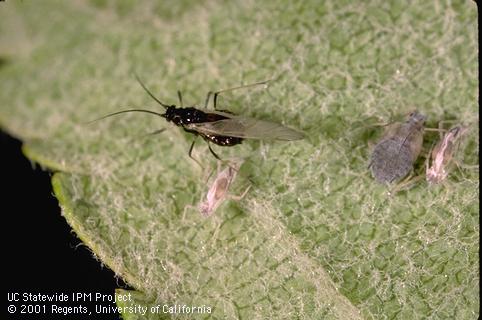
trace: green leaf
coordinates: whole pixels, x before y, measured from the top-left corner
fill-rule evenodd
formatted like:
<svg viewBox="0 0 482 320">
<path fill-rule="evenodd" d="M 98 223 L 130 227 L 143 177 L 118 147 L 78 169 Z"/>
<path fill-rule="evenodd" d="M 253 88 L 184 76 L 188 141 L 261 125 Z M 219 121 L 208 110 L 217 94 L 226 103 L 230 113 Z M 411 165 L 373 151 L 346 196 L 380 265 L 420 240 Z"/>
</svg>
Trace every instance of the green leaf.
<svg viewBox="0 0 482 320">
<path fill-rule="evenodd" d="M 55 171 L 53 187 L 67 221 L 82 240 L 107 265 L 136 289 L 133 300 L 144 305 L 171 305 L 210 306 L 211 314 L 175 314 L 171 317 L 230 319 L 322 319 L 390 318 L 411 319 L 437 318 L 476 319 L 479 313 L 479 173 L 466 167 L 478 163 L 478 135 L 477 10 L 473 2 L 418 1 L 409 6 L 399 1 L 377 1 L 362 3 L 346 1 L 258 2 L 186 1 L 166 3 L 100 0 L 71 2 L 53 1 L 0 2 L 0 127 L 24 141 L 24 153 L 31 159 Z M 195 208 L 206 189 L 206 177 L 217 165 L 204 143 L 197 143 L 193 155 L 202 162 L 203 170 L 186 155 L 193 137 L 160 118 L 142 114 L 126 114 L 86 125 L 91 120 L 132 106 L 161 110 L 134 80 L 135 71 L 151 90 L 166 104 L 178 104 L 176 90 L 182 90 L 185 105 L 203 106 L 206 92 L 273 78 L 269 87 L 233 91 L 220 96 L 219 107 L 244 115 L 275 121 L 306 131 L 307 139 L 288 143 L 247 141 L 233 148 L 214 147 L 223 158 L 248 157 L 231 193 L 239 194 L 249 182 L 254 186 L 241 202 L 227 201 L 210 219 L 203 218 Z M 429 117 L 428 126 L 436 127 L 441 120 L 454 120 L 472 125 L 457 159 L 465 164 L 451 173 L 446 183 L 434 188 L 423 182 L 390 198 L 368 173 L 369 144 L 376 141 L 379 130 L 369 124 L 401 117 L 415 108 Z M 438 134 L 427 133 L 424 146 L 428 150 L 438 138 Z M 143 135 L 163 127 L 167 130 L 150 138 Z M 424 172 L 424 159 L 417 162 L 416 173 Z M 149 313 L 151 318 L 170 316 Z M 125 320 L 137 316 L 124 313 Z"/>
<path fill-rule="evenodd" d="M 167 315 L 169 311 L 169 305 L 165 304 L 161 305 L 149 300 L 141 293 L 136 291 L 130 290 L 116 289 L 116 294 L 126 298 L 123 300 L 117 300 L 116 304 L 119 309 L 119 312 L 124 320 L 148 319 L 170 319 Z"/>
</svg>

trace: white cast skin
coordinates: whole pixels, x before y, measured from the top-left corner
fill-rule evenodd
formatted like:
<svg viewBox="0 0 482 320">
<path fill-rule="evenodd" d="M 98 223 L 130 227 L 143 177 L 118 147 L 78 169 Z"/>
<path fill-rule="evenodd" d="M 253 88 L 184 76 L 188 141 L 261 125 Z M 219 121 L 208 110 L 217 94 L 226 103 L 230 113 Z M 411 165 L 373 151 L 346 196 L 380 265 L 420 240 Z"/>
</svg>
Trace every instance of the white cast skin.
<svg viewBox="0 0 482 320">
<path fill-rule="evenodd" d="M 220 205 L 228 196 L 228 192 L 230 187 L 232 183 L 236 177 L 239 170 L 244 160 L 236 159 L 228 163 L 227 167 L 218 173 L 211 185 L 206 195 L 205 200 L 201 202 L 199 206 L 199 210 L 202 215 L 207 217 L 213 214 Z"/>
<path fill-rule="evenodd" d="M 431 184 L 436 184 L 441 182 L 447 177 L 448 173 L 448 167 L 458 146 L 460 137 L 464 135 L 467 130 L 468 129 L 460 126 L 456 126 L 451 129 L 446 133 L 438 144 L 434 148 L 431 153 L 431 166 L 427 162 L 426 173 L 426 177 L 427 181 Z"/>
</svg>

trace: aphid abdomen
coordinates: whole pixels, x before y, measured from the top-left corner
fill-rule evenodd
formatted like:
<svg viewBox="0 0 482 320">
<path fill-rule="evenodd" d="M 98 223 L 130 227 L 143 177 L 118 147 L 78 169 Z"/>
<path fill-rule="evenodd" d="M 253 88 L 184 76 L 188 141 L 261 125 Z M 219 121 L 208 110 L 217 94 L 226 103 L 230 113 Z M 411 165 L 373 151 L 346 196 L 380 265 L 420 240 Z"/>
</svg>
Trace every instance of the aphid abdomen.
<svg viewBox="0 0 482 320">
<path fill-rule="evenodd" d="M 404 177 L 412 170 L 414 161 L 412 151 L 408 144 L 404 143 L 399 137 L 393 137 L 383 140 L 377 144 L 372 154 L 371 164 L 370 167 L 373 175 L 376 180 L 381 183 L 390 183 Z"/>
<path fill-rule="evenodd" d="M 204 139 L 214 143 L 220 146 L 233 146 L 242 143 L 243 139 L 244 138 L 242 138 L 227 136 L 210 135 L 200 134 Z"/>
<path fill-rule="evenodd" d="M 243 138 L 228 136 L 213 135 L 201 134 L 205 140 L 207 140 L 216 144 L 220 146 L 233 146 L 241 143 L 243 139 Z M 214 113 L 207 113 L 207 116 L 204 122 L 214 122 L 220 120 L 227 119 L 227 117 Z M 223 110 L 223 112 L 227 113 L 231 113 L 231 112 Z"/>
</svg>

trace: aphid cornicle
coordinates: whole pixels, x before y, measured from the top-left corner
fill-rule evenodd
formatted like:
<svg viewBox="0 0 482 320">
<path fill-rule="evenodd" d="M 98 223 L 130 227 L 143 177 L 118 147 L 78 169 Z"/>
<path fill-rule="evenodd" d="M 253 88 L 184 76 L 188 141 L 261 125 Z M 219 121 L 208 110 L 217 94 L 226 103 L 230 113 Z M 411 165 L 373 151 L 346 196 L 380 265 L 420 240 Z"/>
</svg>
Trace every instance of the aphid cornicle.
<svg viewBox="0 0 482 320">
<path fill-rule="evenodd" d="M 447 177 L 449 170 L 449 166 L 453 159 L 453 155 L 456 151 L 460 143 L 460 139 L 468 129 L 459 125 L 452 128 L 448 131 L 446 133 L 433 149 L 430 155 L 430 159 L 427 159 L 426 170 L 426 179 L 429 184 L 437 184 L 443 181 Z M 431 159 L 431 164 L 428 163 Z"/>
<path fill-rule="evenodd" d="M 413 169 L 413 165 L 420 153 L 422 147 L 423 139 L 424 124 L 427 117 L 414 110 L 408 117 L 407 121 L 403 123 L 392 124 L 387 133 L 375 147 L 372 154 L 369 167 L 376 181 L 385 184 L 394 182 L 406 176 Z"/>
<path fill-rule="evenodd" d="M 115 115 L 131 112 L 142 112 L 156 115 L 163 118 L 177 126 L 182 127 L 185 131 L 201 137 L 208 142 L 210 152 L 218 159 L 220 159 L 210 146 L 210 142 L 220 146 L 233 146 L 239 144 L 246 138 L 253 139 L 262 139 L 283 140 L 288 141 L 302 139 L 305 135 L 300 132 L 286 127 L 277 123 L 235 115 L 228 111 L 217 110 L 216 104 L 218 95 L 223 92 L 267 83 L 267 81 L 231 88 L 215 92 L 209 92 L 206 97 L 205 108 L 206 109 L 212 94 L 213 96 L 214 111 L 197 109 L 196 107 L 183 107 L 181 92 L 177 91 L 180 103 L 180 108 L 173 105 L 168 105 L 162 102 L 152 94 L 136 74 L 136 78 L 142 87 L 149 95 L 153 99 L 165 109 L 165 113 L 160 113 L 144 109 L 132 109 L 124 110 L 109 114 L 96 120 L 103 119 Z M 189 156 L 194 159 L 192 156 L 192 152 L 196 139 L 194 139 L 189 150 Z"/>
</svg>

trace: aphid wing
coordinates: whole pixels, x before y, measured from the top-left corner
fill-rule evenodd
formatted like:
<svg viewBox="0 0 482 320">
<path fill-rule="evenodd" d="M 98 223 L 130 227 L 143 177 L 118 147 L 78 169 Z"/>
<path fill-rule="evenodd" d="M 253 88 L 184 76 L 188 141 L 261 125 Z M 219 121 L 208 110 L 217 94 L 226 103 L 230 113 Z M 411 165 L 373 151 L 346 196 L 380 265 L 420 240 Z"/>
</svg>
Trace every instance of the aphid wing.
<svg viewBox="0 0 482 320">
<path fill-rule="evenodd" d="M 223 116 L 227 118 L 237 117 L 236 116 L 235 114 L 222 111 L 214 110 L 208 110 L 204 109 L 203 111 L 206 113 L 211 113 Z"/>
<path fill-rule="evenodd" d="M 289 128 L 277 123 L 273 122 L 249 118 L 244 119 L 242 118 L 238 120 L 245 126 L 246 130 L 246 137 L 256 139 L 269 139 L 286 141 L 299 140 L 305 138 L 303 133 Z"/>
<path fill-rule="evenodd" d="M 269 139 L 290 141 L 302 139 L 304 137 L 303 133 L 294 130 L 277 123 L 256 119 L 237 116 L 232 116 L 232 118 L 211 122 L 190 124 L 189 128 L 204 134 L 228 136 L 255 139 Z"/>
<path fill-rule="evenodd" d="M 412 160 L 415 161 L 418 157 L 421 152 L 423 143 L 423 130 L 421 131 L 416 131 L 413 135 L 409 136 L 414 138 L 406 140 L 410 140 L 409 141 L 412 154 Z"/>
<path fill-rule="evenodd" d="M 397 130 L 393 136 L 400 140 L 401 143 L 400 148 L 403 146 L 401 145 L 406 146 L 410 149 L 410 153 L 413 161 L 417 159 L 421 151 L 423 142 L 423 127 L 418 126 L 408 122 L 405 122 L 399 126 Z"/>
</svg>

